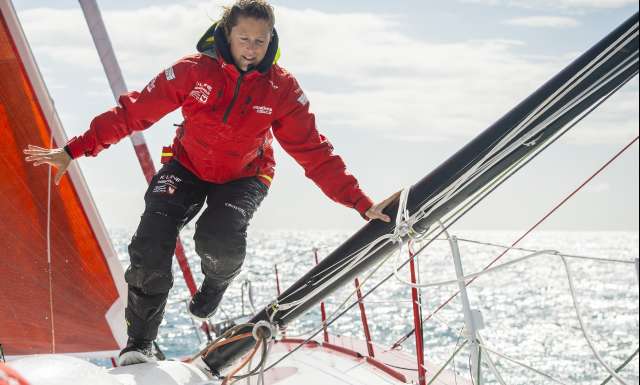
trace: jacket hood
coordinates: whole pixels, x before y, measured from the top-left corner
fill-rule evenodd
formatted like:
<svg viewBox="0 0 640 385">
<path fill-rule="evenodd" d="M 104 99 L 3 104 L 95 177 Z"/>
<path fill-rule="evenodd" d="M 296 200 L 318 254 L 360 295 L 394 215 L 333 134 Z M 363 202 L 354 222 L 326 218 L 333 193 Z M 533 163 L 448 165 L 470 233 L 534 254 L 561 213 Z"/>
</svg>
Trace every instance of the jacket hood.
<svg viewBox="0 0 640 385">
<path fill-rule="evenodd" d="M 230 47 L 227 39 L 222 27 L 218 27 L 218 21 L 207 30 L 197 43 L 197 50 L 201 53 L 216 59 L 220 57 L 226 62 L 230 64 L 235 64 L 230 51 Z M 278 33 L 274 27 L 271 41 L 269 43 L 265 57 L 263 59 L 255 69 L 261 73 L 265 73 L 270 69 L 272 65 L 276 63 L 280 56 Z M 239 68 L 238 71 L 243 72 Z"/>
</svg>

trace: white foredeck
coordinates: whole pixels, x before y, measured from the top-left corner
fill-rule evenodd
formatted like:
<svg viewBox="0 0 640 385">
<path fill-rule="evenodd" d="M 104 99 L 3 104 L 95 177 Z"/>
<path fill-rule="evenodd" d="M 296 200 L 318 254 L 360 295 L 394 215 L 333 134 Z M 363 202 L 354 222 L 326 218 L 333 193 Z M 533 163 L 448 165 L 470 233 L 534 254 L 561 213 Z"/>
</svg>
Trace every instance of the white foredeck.
<svg viewBox="0 0 640 385">
<path fill-rule="evenodd" d="M 316 343 L 306 344 L 276 367 L 265 373 L 265 385 L 385 385 L 418 384 L 417 371 L 411 368 L 415 368 L 415 361 L 412 356 L 403 352 L 391 351 L 383 351 L 380 347 L 376 347 L 375 363 L 359 351 L 365 344 L 360 340 L 343 337 L 332 337 L 329 344 Z M 74 357 L 58 355 L 38 355 L 9 362 L 11 366 L 24 376 L 33 385 L 219 385 L 221 381 L 211 379 L 193 365 L 177 361 L 165 361 L 106 369 Z M 299 341 L 286 340 L 276 343 L 272 348 L 267 365 L 278 360 L 299 345 Z M 445 372 L 433 383 L 440 385 L 469 385 L 468 381 L 462 377 L 454 378 L 452 374 Z M 435 373 L 435 369 L 427 365 L 427 380 Z"/>
<path fill-rule="evenodd" d="M 275 368 L 265 374 L 265 383 L 271 385 L 324 385 L 328 383 L 358 385 L 418 384 L 418 376 L 415 356 L 399 351 L 389 351 L 374 345 L 375 363 L 367 357 L 366 343 L 358 339 L 346 337 L 338 337 L 330 336 L 329 344 L 316 343 L 312 344 L 307 344 L 288 357 Z M 300 342 L 284 340 L 275 344 L 270 354 L 269 363 L 274 362 L 298 346 Z M 467 379 L 459 376 L 455 378 L 451 372 L 444 371 L 432 384 L 445 385 L 470 385 Z M 436 366 L 426 364 L 428 382 L 438 369 Z"/>
</svg>

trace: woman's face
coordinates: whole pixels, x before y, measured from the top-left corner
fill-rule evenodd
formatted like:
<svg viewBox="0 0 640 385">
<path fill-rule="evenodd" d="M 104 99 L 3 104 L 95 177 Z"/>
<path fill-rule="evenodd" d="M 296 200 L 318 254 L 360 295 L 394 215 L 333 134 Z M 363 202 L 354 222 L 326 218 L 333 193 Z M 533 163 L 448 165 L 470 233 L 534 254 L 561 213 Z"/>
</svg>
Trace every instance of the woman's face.
<svg viewBox="0 0 640 385">
<path fill-rule="evenodd" d="M 252 67 L 256 67 L 262 61 L 266 54 L 271 37 L 272 29 L 266 20 L 240 16 L 237 21 L 237 24 L 232 29 L 228 37 L 231 54 L 237 67 L 242 71 L 246 71 Z"/>
</svg>

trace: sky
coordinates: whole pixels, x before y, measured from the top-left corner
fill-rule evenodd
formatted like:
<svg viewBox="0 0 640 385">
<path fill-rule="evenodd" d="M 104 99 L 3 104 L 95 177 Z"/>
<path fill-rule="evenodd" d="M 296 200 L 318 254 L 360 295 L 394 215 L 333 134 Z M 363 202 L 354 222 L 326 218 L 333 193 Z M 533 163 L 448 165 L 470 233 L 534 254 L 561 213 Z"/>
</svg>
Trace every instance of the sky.
<svg viewBox="0 0 640 385">
<path fill-rule="evenodd" d="M 295 75 L 309 99 L 321 133 L 327 136 L 372 200 L 379 201 L 396 191 L 418 181 L 600 39 L 639 10 L 637 0 L 543 0 L 345 1 L 273 0 L 282 54 L 280 64 Z M 639 85 L 637 76 L 602 106 L 492 194 L 455 226 L 465 230 L 520 230 L 533 224 L 639 133 Z M 14 0 L 14 5 L 68 136 L 82 135 L 93 117 L 113 107 L 115 103 L 77 1 Z M 194 52 L 198 38 L 221 13 L 221 1 L 110 0 L 98 2 L 129 90 L 138 90 L 179 58 Z M 542 225 L 544 230 L 613 230 L 638 231 L 639 149 L 638 142 Z M 365 223 L 356 212 L 327 199 L 294 161 L 276 144 L 276 175 L 269 194 L 253 219 L 252 229 L 321 229 L 356 230 Z M 128 138 L 93 158 L 83 158 L 78 161 L 107 228 L 136 229 L 142 209 L 146 184 Z M 144 132 L 158 169 L 161 147 L 171 143 L 180 115 L 176 110 Z"/>
</svg>

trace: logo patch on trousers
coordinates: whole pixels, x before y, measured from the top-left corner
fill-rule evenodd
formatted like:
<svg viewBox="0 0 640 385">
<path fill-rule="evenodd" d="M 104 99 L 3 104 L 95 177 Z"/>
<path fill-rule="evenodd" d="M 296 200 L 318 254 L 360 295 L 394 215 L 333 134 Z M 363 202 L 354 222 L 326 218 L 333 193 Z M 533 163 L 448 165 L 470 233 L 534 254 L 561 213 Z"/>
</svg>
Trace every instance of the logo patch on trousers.
<svg viewBox="0 0 640 385">
<path fill-rule="evenodd" d="M 178 184 L 183 180 L 175 175 L 170 174 L 168 175 L 161 175 L 159 179 L 151 192 L 156 193 L 162 193 L 172 195 L 176 192 L 178 188 Z"/>
</svg>

